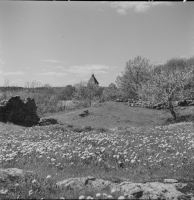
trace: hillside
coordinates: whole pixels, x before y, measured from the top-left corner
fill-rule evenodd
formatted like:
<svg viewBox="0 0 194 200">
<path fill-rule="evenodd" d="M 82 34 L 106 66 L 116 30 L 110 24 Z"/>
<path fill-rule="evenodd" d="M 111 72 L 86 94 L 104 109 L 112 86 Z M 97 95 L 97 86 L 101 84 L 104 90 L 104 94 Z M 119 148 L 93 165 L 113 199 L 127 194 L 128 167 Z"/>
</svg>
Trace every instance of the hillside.
<svg viewBox="0 0 194 200">
<path fill-rule="evenodd" d="M 154 126 L 162 125 L 166 124 L 166 120 L 172 118 L 171 113 L 167 110 L 155 110 L 146 108 L 134 107 L 127 107 L 127 103 L 115 102 L 104 102 L 106 103 L 99 104 L 94 107 L 88 108 L 89 112 L 89 115 L 85 117 L 81 117 L 78 115 L 87 109 L 76 110 L 72 112 L 66 113 L 65 112 L 53 114 L 46 117 L 51 117 L 57 119 L 61 123 L 68 123 L 73 125 L 85 127 L 85 126 L 100 127 L 106 128 L 123 127 L 130 127 L 149 126 L 147 125 Z M 181 116 L 190 115 L 194 114 L 194 107 L 188 107 L 184 110 L 180 110 Z"/>
<path fill-rule="evenodd" d="M 3 188 L 0 192 L 0 199 L 16 199 L 18 196 L 23 199 L 68 199 L 88 196 L 94 199 L 99 199 L 96 195 L 106 195 L 101 199 L 107 199 L 108 195 L 113 199 L 119 199 L 119 195 L 123 199 L 134 199 L 137 194 L 142 196 L 142 199 L 183 199 L 189 199 L 194 196 L 193 171 L 194 155 L 193 151 L 194 145 L 194 124 L 190 122 L 179 123 L 163 126 L 166 122 L 166 118 L 172 118 L 168 110 L 156 110 L 134 107 L 128 107 L 126 103 L 107 102 L 88 108 L 90 114 L 84 118 L 78 115 L 87 109 L 83 109 L 68 113 L 59 113 L 47 116 L 54 118 L 65 125 L 25 127 L 18 126 L 8 123 L 6 124 L 0 123 L 0 180 L 3 176 L 4 181 L 0 181 L 0 187 Z M 180 107 L 180 117 L 189 116 L 194 112 L 194 107 L 188 107 L 183 110 Z M 78 129 L 79 126 L 83 127 L 88 126 L 103 128 L 102 127 L 109 129 Z M 125 189 L 113 192 L 116 183 L 118 188 L 124 187 Z M 139 191 L 134 193 L 131 188 Z M 170 184 L 165 180 L 175 182 Z M 56 185 L 62 184 L 61 188 Z M 80 180 L 84 180 L 84 185 Z M 109 184 L 104 187 L 104 183 Z M 175 191 L 170 194 L 171 190 Z M 181 198 L 174 198 L 177 196 Z"/>
</svg>

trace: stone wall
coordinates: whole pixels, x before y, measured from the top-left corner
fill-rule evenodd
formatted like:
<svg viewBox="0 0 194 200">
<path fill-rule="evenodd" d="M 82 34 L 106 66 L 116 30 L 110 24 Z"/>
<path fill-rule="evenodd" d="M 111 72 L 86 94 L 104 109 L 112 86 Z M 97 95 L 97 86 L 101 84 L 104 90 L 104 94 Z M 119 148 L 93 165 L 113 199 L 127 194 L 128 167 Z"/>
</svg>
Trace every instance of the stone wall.
<svg viewBox="0 0 194 200">
<path fill-rule="evenodd" d="M 146 108 L 155 109 L 159 110 L 164 109 L 168 107 L 168 104 L 166 103 L 161 103 L 153 104 L 152 102 L 148 101 L 140 101 L 139 99 L 139 101 L 131 99 L 128 99 L 128 106 L 135 107 L 142 107 Z M 179 106 L 183 107 L 188 106 L 194 106 L 194 99 L 186 99 L 184 100 L 174 101 L 172 102 L 175 107 Z M 126 101 L 122 101 L 118 99 L 117 98 L 116 102 L 127 102 L 127 99 Z"/>
</svg>

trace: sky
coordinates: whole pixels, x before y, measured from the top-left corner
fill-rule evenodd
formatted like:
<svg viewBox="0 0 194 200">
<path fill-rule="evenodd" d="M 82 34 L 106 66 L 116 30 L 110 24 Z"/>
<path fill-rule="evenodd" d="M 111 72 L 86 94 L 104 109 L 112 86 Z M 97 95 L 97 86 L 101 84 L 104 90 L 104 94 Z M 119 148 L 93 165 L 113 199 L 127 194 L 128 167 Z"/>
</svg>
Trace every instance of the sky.
<svg viewBox="0 0 194 200">
<path fill-rule="evenodd" d="M 60 86 L 73 85 L 82 81 L 88 81 L 93 73 L 98 81 L 100 86 L 107 86 L 111 83 L 115 83 L 116 78 L 125 68 L 126 62 L 133 59 L 138 56 L 149 59 L 152 64 L 164 63 L 171 58 L 180 57 L 194 57 L 194 2 L 99 2 L 87 2 L 38 1 L 0 1 L 0 86 L 4 85 L 7 79 L 10 86 L 19 86 L 24 87 L 26 82 L 36 81 L 42 85 L 49 84 L 55 87 Z"/>
</svg>

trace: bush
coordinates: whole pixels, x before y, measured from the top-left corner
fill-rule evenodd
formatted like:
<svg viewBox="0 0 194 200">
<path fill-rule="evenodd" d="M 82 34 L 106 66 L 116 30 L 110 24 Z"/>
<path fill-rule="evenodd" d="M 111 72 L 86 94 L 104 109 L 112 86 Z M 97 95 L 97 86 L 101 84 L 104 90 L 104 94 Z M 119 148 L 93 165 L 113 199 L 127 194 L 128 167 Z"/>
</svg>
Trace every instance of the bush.
<svg viewBox="0 0 194 200">
<path fill-rule="evenodd" d="M 80 133 L 85 131 L 85 129 L 80 127 L 76 127 L 71 130 L 74 132 Z"/>
<path fill-rule="evenodd" d="M 90 126 L 86 126 L 85 129 L 86 133 L 88 130 L 88 132 L 94 129 Z"/>
</svg>

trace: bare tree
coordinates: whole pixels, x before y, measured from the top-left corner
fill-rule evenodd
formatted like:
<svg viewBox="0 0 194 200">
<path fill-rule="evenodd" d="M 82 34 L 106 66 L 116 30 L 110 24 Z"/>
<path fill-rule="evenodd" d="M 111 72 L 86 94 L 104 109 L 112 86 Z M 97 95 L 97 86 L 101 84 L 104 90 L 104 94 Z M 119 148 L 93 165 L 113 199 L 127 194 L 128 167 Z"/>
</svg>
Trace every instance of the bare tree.
<svg viewBox="0 0 194 200">
<path fill-rule="evenodd" d="M 10 84 L 10 82 L 8 78 L 6 78 L 8 77 L 4 78 L 4 84 L 2 90 L 2 97 L 0 98 L 5 99 L 6 99 L 10 97 L 11 95 L 11 91 L 9 90 Z"/>
<path fill-rule="evenodd" d="M 9 79 L 8 78 L 4 78 L 4 87 L 9 87 L 10 83 Z"/>
<path fill-rule="evenodd" d="M 42 86 L 42 85 L 39 81 L 33 80 L 34 81 L 29 81 L 25 82 L 25 86 L 24 86 L 27 90 L 28 88 L 28 92 L 33 91 L 31 92 L 36 92 L 36 90 L 37 88 Z"/>
</svg>

